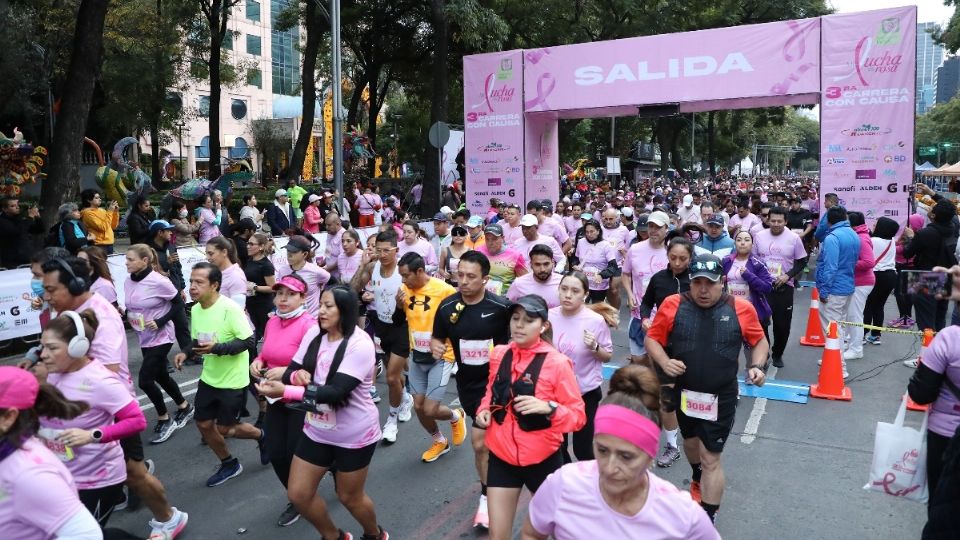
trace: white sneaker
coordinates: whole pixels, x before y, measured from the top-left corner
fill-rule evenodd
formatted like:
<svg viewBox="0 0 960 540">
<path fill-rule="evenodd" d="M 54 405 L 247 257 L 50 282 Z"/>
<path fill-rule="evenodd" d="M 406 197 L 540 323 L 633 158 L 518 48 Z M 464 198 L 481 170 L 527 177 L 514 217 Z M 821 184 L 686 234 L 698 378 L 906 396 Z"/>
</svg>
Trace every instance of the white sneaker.
<svg viewBox="0 0 960 540">
<path fill-rule="evenodd" d="M 474 520 L 474 527 L 480 527 L 489 529 L 489 522 L 487 496 L 481 495 L 477 511 L 476 512 Z"/>
<path fill-rule="evenodd" d="M 403 397 L 398 416 L 398 420 L 401 422 L 405 422 L 409 421 L 412 417 L 412 411 L 414 403 L 413 398 L 410 394 L 405 392 Z"/>
<path fill-rule="evenodd" d="M 148 540 L 172 540 L 180 534 L 186 526 L 188 522 L 188 514 L 184 512 L 179 511 L 176 507 L 172 507 L 173 515 L 168 522 L 162 523 L 155 520 L 150 520 L 149 524 L 151 528 L 151 534 Z"/>
<path fill-rule="evenodd" d="M 843 360 L 851 360 L 862 359 L 863 355 L 862 351 L 858 353 L 851 350 L 849 350 L 843 353 Z"/>
<path fill-rule="evenodd" d="M 909 359 L 904 361 L 903 364 L 907 367 L 915 369 L 919 366 L 919 362 L 917 358 L 912 358 L 914 359 Z"/>
<path fill-rule="evenodd" d="M 391 443 L 397 442 L 396 441 L 398 433 L 398 423 L 394 420 L 388 420 L 385 424 L 382 431 L 382 440 Z"/>
<path fill-rule="evenodd" d="M 849 378 L 850 377 L 849 373 L 845 370 L 843 372 L 843 379 L 845 380 Z"/>
</svg>

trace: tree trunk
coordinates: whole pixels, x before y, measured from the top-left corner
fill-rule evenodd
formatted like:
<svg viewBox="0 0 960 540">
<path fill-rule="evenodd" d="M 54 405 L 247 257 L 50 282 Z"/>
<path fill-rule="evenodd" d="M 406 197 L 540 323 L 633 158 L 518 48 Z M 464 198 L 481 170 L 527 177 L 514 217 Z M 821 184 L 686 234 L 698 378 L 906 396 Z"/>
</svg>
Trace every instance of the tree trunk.
<svg viewBox="0 0 960 540">
<path fill-rule="evenodd" d="M 356 76 L 354 89 L 351 95 L 350 104 L 348 108 L 347 123 L 346 125 L 348 129 L 359 124 L 359 108 L 362 98 L 362 94 L 367 84 L 367 75 L 364 71 Z"/>
<path fill-rule="evenodd" d="M 301 79 L 302 89 L 302 109 L 301 122 L 296 143 L 291 158 L 286 177 L 287 180 L 295 180 L 302 171 L 306 153 L 310 139 L 313 135 L 316 105 L 316 66 L 317 56 L 323 32 L 321 22 L 316 3 L 308 0 L 304 5 L 304 23 L 307 33 L 306 43 L 303 52 L 303 62 Z"/>
<path fill-rule="evenodd" d="M 376 105 L 379 99 L 379 75 L 382 67 L 378 65 L 372 66 L 369 72 L 368 119 L 368 123 L 367 134 L 371 149 L 375 149 L 376 136 L 377 132 L 377 119 L 379 111 Z M 371 178 L 376 178 L 376 158 L 368 160 L 367 174 Z"/>
<path fill-rule="evenodd" d="M 708 114 L 707 138 L 708 150 L 708 163 L 711 177 L 716 176 L 716 161 L 714 144 L 715 146 L 715 111 L 710 111 Z"/>
<path fill-rule="evenodd" d="M 448 119 L 448 98 L 449 84 L 448 63 L 449 41 L 449 24 L 446 16 L 444 0 L 430 0 L 431 20 L 434 32 L 434 62 L 432 72 L 432 85 L 431 124 Z M 438 161 L 442 149 L 433 148 L 432 145 L 426 144 L 426 172 L 423 185 L 423 195 L 421 201 L 421 215 L 431 215 L 440 208 L 440 186 L 442 182 L 442 171 Z"/>
<path fill-rule="evenodd" d="M 676 171 L 686 177 L 682 163 L 683 162 L 683 158 L 679 150 L 679 140 L 683 130 L 679 129 L 675 129 L 671 134 L 669 148 L 670 148 L 671 162 Z M 692 167 L 690 173 L 692 176 Z"/>
<path fill-rule="evenodd" d="M 655 130 L 656 141 L 659 146 L 660 154 L 661 174 L 666 175 L 670 166 L 669 158 L 671 149 L 670 140 L 671 142 L 670 130 L 666 120 L 661 118 L 656 121 Z"/>
<path fill-rule="evenodd" d="M 150 133 L 152 146 L 151 153 L 151 180 L 154 186 L 159 188 L 164 172 L 160 170 L 160 152 L 161 148 L 160 139 L 161 134 L 160 123 L 166 96 L 165 84 L 162 77 L 156 77 L 157 84 L 154 88 L 154 95 L 149 106 L 148 128 Z M 162 49 L 158 45 L 154 53 L 155 70 L 159 73 L 164 71 L 164 58 Z M 156 0 L 156 13 L 157 19 L 154 31 L 159 32 L 164 28 L 162 18 L 162 0 Z"/>
<path fill-rule="evenodd" d="M 210 46 L 209 71 L 210 89 L 208 119 L 208 129 L 209 167 L 208 180 L 215 181 L 221 176 L 220 121 L 221 79 L 221 46 L 226 30 L 226 25 L 228 14 L 224 12 L 223 0 L 212 0 L 208 17 L 208 21 L 210 29 Z"/>
<path fill-rule="evenodd" d="M 55 222 L 58 207 L 65 202 L 78 200 L 79 187 L 79 168 L 84 137 L 96 82 L 100 74 L 103 51 L 104 24 L 109 0 L 82 0 L 79 6 L 71 58 L 63 88 L 60 112 L 54 131 L 49 157 L 50 161 L 48 176 L 41 189 L 41 202 L 44 223 L 48 228 Z"/>
</svg>

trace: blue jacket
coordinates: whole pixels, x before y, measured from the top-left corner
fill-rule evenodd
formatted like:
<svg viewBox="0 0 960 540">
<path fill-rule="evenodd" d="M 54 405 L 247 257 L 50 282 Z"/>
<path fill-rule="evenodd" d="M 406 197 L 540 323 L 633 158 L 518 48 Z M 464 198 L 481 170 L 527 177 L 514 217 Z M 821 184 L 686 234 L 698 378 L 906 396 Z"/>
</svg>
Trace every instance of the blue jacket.
<svg viewBox="0 0 960 540">
<path fill-rule="evenodd" d="M 708 234 L 703 234 L 700 240 L 696 245 L 701 248 L 713 254 L 716 254 L 720 257 L 728 255 L 735 247 L 735 243 L 726 230 L 721 230 L 721 236 L 715 239 L 711 238 Z M 721 253 L 716 253 L 722 250 L 728 250 L 727 252 Z"/>
<path fill-rule="evenodd" d="M 750 292 L 750 299 L 756 311 L 761 323 L 771 317 L 772 310 L 765 296 L 772 291 L 773 279 L 765 265 L 757 258 L 751 255 L 747 261 L 743 278 L 748 284 Z M 736 253 L 731 253 L 722 259 L 724 277 L 728 274 L 736 257 Z"/>
<path fill-rule="evenodd" d="M 849 221 L 841 221 L 830 226 L 821 246 L 816 269 L 816 283 L 821 297 L 836 295 L 844 296 L 852 294 L 855 288 L 854 281 L 854 269 L 860 253 L 860 240 L 856 233 L 850 226 Z"/>
</svg>

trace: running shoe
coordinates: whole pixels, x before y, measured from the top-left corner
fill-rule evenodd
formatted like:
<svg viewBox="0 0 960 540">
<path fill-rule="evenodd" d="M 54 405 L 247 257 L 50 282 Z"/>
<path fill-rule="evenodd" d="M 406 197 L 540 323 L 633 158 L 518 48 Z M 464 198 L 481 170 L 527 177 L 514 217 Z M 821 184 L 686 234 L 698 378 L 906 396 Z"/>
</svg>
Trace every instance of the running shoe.
<svg viewBox="0 0 960 540">
<path fill-rule="evenodd" d="M 678 448 L 666 443 L 661 453 L 657 456 L 656 461 L 657 466 L 663 468 L 669 467 L 680 458 L 680 452 Z"/>
<path fill-rule="evenodd" d="M 435 461 L 441 456 L 449 452 L 450 450 L 450 445 L 448 441 L 440 442 L 434 441 L 429 449 L 422 454 L 422 461 L 428 463 Z"/>
<path fill-rule="evenodd" d="M 391 443 L 397 442 L 396 441 L 398 433 L 398 426 L 396 420 L 390 419 L 385 423 L 382 432 L 382 440 Z"/>
<path fill-rule="evenodd" d="M 843 360 L 854 360 L 863 359 L 863 353 L 861 352 L 858 353 L 851 350 L 849 350 L 843 353 Z"/>
<path fill-rule="evenodd" d="M 184 512 L 179 511 L 176 507 L 172 507 L 173 515 L 170 520 L 164 523 L 154 520 L 150 520 L 151 534 L 148 540 L 173 540 L 181 533 L 186 526 L 188 521 L 188 514 Z"/>
<path fill-rule="evenodd" d="M 296 509 L 292 503 L 288 503 L 286 507 L 279 517 L 277 525 L 281 527 L 288 527 L 300 519 L 300 513 Z"/>
<path fill-rule="evenodd" d="M 237 458 L 235 458 L 229 462 L 221 464 L 213 475 L 207 480 L 206 485 L 209 487 L 214 487 L 224 483 L 230 479 L 240 475 L 243 470 L 242 466 Z"/>
<path fill-rule="evenodd" d="M 340 530 L 339 531 L 338 540 L 353 540 L 353 537 L 351 533 Z"/>
<path fill-rule="evenodd" d="M 912 359 L 904 360 L 903 364 L 907 367 L 914 369 L 918 368 L 919 362 L 919 361 L 916 357 Z"/>
<path fill-rule="evenodd" d="M 700 504 L 702 496 L 700 492 L 700 480 L 690 480 L 690 497 L 695 503 Z"/>
<path fill-rule="evenodd" d="M 905 317 L 904 319 L 902 328 L 909 329 L 914 327 L 916 323 L 917 322 L 913 319 L 909 317 Z"/>
<path fill-rule="evenodd" d="M 260 461 L 262 465 L 266 465 L 270 463 L 270 458 L 268 448 L 265 443 L 265 438 L 266 434 L 265 430 L 261 429 L 261 437 L 257 441 L 257 446 L 259 451 L 260 457 Z"/>
<path fill-rule="evenodd" d="M 174 420 L 178 427 L 182 428 L 194 417 L 195 409 L 192 404 L 188 403 L 186 409 L 178 409 L 174 416 Z"/>
<path fill-rule="evenodd" d="M 365 534 L 361 536 L 361 540 L 389 540 L 390 536 L 382 527 L 378 526 L 379 529 L 379 533 L 375 535 L 367 535 Z"/>
<path fill-rule="evenodd" d="M 165 420 L 158 420 L 154 430 L 154 437 L 150 440 L 150 444 L 159 444 L 164 442 L 170 438 L 179 426 L 176 422 L 169 418 Z"/>
<path fill-rule="evenodd" d="M 453 444 L 456 446 L 460 446 L 464 442 L 466 435 L 465 411 L 461 408 L 456 410 L 459 414 L 459 420 L 451 423 Z"/>
<path fill-rule="evenodd" d="M 474 527 L 480 527 L 489 529 L 489 522 L 487 496 L 481 494 L 480 499 L 474 520 Z"/>
<path fill-rule="evenodd" d="M 409 421 L 412 417 L 412 411 L 414 403 L 413 397 L 409 393 L 405 392 L 403 398 L 400 408 L 398 419 L 401 422 L 405 422 Z"/>
<path fill-rule="evenodd" d="M 882 341 L 880 336 L 869 335 L 866 339 L 867 342 L 873 345 L 882 345 Z"/>
<path fill-rule="evenodd" d="M 893 328 L 900 328 L 900 326 L 904 321 L 904 317 L 899 317 L 901 318 L 894 319 L 887 322 L 887 326 Z"/>
<path fill-rule="evenodd" d="M 380 376 L 383 372 L 384 368 L 384 364 L 382 356 L 378 355 L 377 357 L 376 370 L 377 368 L 376 376 L 375 378 Z"/>
<path fill-rule="evenodd" d="M 784 364 L 783 360 L 781 356 L 773 356 L 772 361 L 773 366 L 779 368 L 783 368 Z"/>
<path fill-rule="evenodd" d="M 370 392 L 370 396 L 373 402 L 374 403 L 378 403 L 381 401 L 381 397 L 378 392 L 377 388 L 375 386 L 371 386 Z"/>
</svg>

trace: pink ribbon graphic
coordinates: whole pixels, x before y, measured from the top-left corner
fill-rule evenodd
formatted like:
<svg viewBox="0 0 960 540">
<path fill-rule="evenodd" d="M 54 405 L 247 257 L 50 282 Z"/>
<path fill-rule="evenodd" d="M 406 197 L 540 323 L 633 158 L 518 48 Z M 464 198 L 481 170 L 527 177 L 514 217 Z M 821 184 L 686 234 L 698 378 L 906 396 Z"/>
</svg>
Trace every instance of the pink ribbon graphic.
<svg viewBox="0 0 960 540">
<path fill-rule="evenodd" d="M 792 32 L 784 44 L 782 50 L 782 55 L 785 61 L 789 63 L 802 59 L 806 51 L 805 42 L 806 36 L 815 28 L 815 22 L 810 22 L 804 28 L 796 21 L 788 21 L 787 24 Z M 794 82 L 798 82 L 801 76 L 807 71 L 817 65 L 812 62 L 804 63 L 792 73 L 779 83 L 774 84 L 771 88 L 771 93 L 778 95 L 784 95 L 788 92 L 790 87 Z"/>
<path fill-rule="evenodd" d="M 536 85 L 536 96 L 531 100 L 525 102 L 525 106 L 528 111 L 542 105 L 545 110 L 549 109 L 546 100 L 556 87 L 556 80 L 551 73 L 544 73 L 539 76 Z"/>
<path fill-rule="evenodd" d="M 525 58 L 528 62 L 532 64 L 536 64 L 546 55 L 550 54 L 550 48 L 542 48 L 529 51 L 525 54 Z"/>
<path fill-rule="evenodd" d="M 919 485 L 894 491 L 891 489 L 891 485 L 896 481 L 896 475 L 891 472 L 887 472 L 881 481 L 874 481 L 873 486 L 882 486 L 887 494 L 899 497 L 908 495 L 910 493 L 919 489 Z"/>
</svg>

